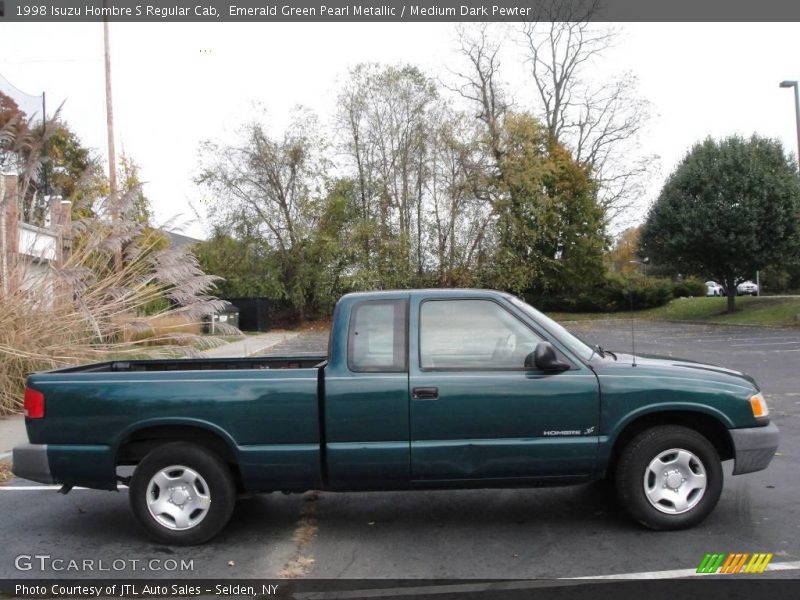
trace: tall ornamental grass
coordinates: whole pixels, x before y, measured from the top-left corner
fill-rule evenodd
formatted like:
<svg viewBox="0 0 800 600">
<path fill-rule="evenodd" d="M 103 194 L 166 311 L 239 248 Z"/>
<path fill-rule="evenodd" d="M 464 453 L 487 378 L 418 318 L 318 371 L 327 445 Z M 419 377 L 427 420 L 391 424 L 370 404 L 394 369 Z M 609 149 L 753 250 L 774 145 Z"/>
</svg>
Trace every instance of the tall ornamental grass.
<svg viewBox="0 0 800 600">
<path fill-rule="evenodd" d="M 20 411 L 25 379 L 32 372 L 59 368 L 91 361 L 151 357 L 172 357 L 195 354 L 199 349 L 221 343 L 220 339 L 201 335 L 203 317 L 221 309 L 224 303 L 208 294 L 216 278 L 203 272 L 194 256 L 184 248 L 168 247 L 163 235 L 132 218 L 131 204 L 139 190 L 131 190 L 117 198 L 85 199 L 86 207 L 76 207 L 71 214 L 91 215 L 63 224 L 57 231 L 63 255 L 59 260 L 36 260 L 25 252 L 5 252 L 2 257 L 4 281 L 0 291 L 0 415 Z M 0 209 L 7 210 L 9 201 L 22 204 L 38 174 L 36 144 L 28 144 L 27 150 L 14 157 L 19 180 L 14 193 L 5 193 L 0 199 Z M 6 150 L 24 147 L 14 136 L 13 128 L 5 127 L 0 135 Z M 230 327 L 224 334 L 238 333 Z"/>
</svg>

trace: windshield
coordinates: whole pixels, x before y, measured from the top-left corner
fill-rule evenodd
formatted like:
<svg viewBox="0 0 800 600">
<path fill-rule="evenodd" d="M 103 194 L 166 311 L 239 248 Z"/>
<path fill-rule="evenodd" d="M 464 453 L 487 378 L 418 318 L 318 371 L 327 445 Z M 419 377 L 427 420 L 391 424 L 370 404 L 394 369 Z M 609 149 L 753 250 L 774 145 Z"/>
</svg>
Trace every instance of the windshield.
<svg viewBox="0 0 800 600">
<path fill-rule="evenodd" d="M 594 352 L 591 346 L 587 345 L 583 340 L 571 333 L 560 324 L 521 300 L 513 296 L 508 295 L 508 299 L 517 307 L 528 315 L 538 323 L 542 325 L 546 330 L 556 336 L 558 340 L 573 352 L 584 360 L 590 360 Z"/>
</svg>

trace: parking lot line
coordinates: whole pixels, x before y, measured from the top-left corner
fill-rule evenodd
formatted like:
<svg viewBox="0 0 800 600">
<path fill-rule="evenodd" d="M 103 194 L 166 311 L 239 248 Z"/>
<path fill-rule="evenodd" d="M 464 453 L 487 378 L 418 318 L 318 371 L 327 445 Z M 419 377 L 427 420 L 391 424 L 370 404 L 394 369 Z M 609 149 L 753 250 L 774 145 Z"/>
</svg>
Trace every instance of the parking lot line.
<svg viewBox="0 0 800 600">
<path fill-rule="evenodd" d="M 10 452 L 3 452 L 5 453 L 0 453 L 0 460 L 6 459 L 7 458 L 11 456 L 13 454 Z"/>
<path fill-rule="evenodd" d="M 796 340 L 794 341 L 778 342 L 774 341 L 758 342 L 754 342 L 738 344 L 730 344 L 731 347 L 750 347 L 755 346 L 776 345 L 774 346 L 783 345 L 800 344 L 800 340 Z"/>
<path fill-rule="evenodd" d="M 459 583 L 421 586 L 318 592 L 296 592 L 295 597 L 305 600 L 372 598 L 383 598 L 424 595 L 455 594 L 462 593 L 520 590 L 568 585 L 567 581 L 588 580 L 664 579 L 716 575 L 708 573 L 698 573 L 696 568 L 661 571 L 630 573 L 597 576 L 565 577 L 554 580 L 540 579 L 530 579 L 515 581 L 493 582 Z M 771 563 L 765 571 L 800 570 L 800 561 Z"/>
<path fill-rule="evenodd" d="M 0 491 L 48 491 L 59 490 L 63 487 L 60 485 L 42 485 L 20 486 L 0 486 Z M 84 490 L 88 490 L 89 488 L 76 486 L 76 487 L 71 488 L 71 491 Z M 124 485 L 118 485 L 117 490 L 128 489 L 128 486 Z"/>
</svg>

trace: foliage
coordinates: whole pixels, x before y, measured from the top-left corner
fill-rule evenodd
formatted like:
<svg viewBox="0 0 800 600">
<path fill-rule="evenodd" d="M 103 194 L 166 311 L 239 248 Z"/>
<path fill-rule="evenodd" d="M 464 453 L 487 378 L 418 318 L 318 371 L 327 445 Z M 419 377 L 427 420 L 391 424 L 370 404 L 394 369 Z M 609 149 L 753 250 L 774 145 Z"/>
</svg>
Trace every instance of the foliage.
<svg viewBox="0 0 800 600">
<path fill-rule="evenodd" d="M 217 224 L 226 224 L 236 229 L 236 238 L 259 246 L 254 251 L 268 258 L 275 276 L 269 278 L 269 297 L 286 299 L 296 308 L 300 320 L 304 318 L 313 280 L 306 259 L 309 238 L 323 209 L 319 206 L 319 196 L 324 187 L 323 174 L 328 163 L 324 154 L 325 144 L 315 118 L 306 111 L 298 111 L 283 136 L 273 137 L 262 123 L 250 122 L 240 132 L 240 143 L 233 145 L 221 145 L 207 140 L 202 146 L 203 162 L 197 181 L 212 193 L 211 205 L 217 217 Z"/>
<path fill-rule="evenodd" d="M 766 268 L 760 273 L 760 294 L 776 294 L 800 291 L 800 255 L 795 261 L 787 260 L 784 264 L 776 265 Z"/>
<path fill-rule="evenodd" d="M 18 156 L 25 146 L 33 141 L 28 130 L 27 116 L 10 96 L 0 92 L 0 138 L 0 171 L 5 171 L 14 167 Z"/>
<path fill-rule="evenodd" d="M 573 295 L 565 297 L 533 296 L 531 300 L 533 304 L 545 310 L 561 310 L 569 312 L 610 312 L 646 309 L 665 305 L 672 299 L 673 283 L 667 279 L 647 277 L 635 272 L 621 274 L 607 273 L 603 281 L 590 288 L 581 289 Z"/>
<path fill-rule="evenodd" d="M 365 279 L 375 281 L 379 287 L 406 287 L 411 285 L 414 274 L 422 275 L 428 261 L 425 251 L 428 241 L 424 213 L 425 193 L 435 177 L 427 162 L 433 153 L 438 119 L 444 115 L 437 110 L 438 91 L 434 83 L 415 66 L 408 65 L 388 66 L 370 63 L 357 65 L 352 71 L 340 94 L 338 120 L 342 134 L 340 145 L 351 168 L 358 211 L 356 225 L 361 231 L 360 266 Z"/>
<path fill-rule="evenodd" d="M 674 282 L 672 294 L 674 298 L 689 297 L 702 297 L 707 295 L 707 288 L 704 281 L 694 277 L 685 277 L 675 283 Z"/>
<path fill-rule="evenodd" d="M 93 201 L 102 198 L 109 193 L 108 183 L 100 159 L 93 150 L 85 147 L 76 133 L 65 122 L 55 118 L 52 131 L 48 134 L 43 161 L 49 188 L 48 193 L 55 195 L 59 195 L 81 209 L 76 209 L 74 216 L 78 218 L 91 214 Z"/>
<path fill-rule="evenodd" d="M 639 255 L 639 251 L 641 230 L 641 226 L 636 226 L 625 229 L 618 237 L 613 247 L 605 256 L 605 262 L 609 270 L 615 273 L 636 271 L 643 269 L 640 263 L 642 259 Z"/>
<path fill-rule="evenodd" d="M 10 268 L 11 287 L 0 304 L 0 413 L 18 408 L 25 376 L 31 372 L 56 368 L 78 363 L 141 354 L 141 344 L 159 344 L 162 352 L 172 354 L 177 347 L 184 347 L 183 353 L 201 341 L 197 335 L 185 332 L 186 328 L 220 307 L 220 303 L 205 294 L 214 280 L 203 273 L 191 256 L 179 250 L 171 249 L 157 252 L 136 243 L 138 230 L 129 224 L 115 234 L 103 219 L 91 218 L 73 223 L 68 235 L 82 236 L 83 244 L 60 265 L 52 264 L 43 271 L 20 256 Z M 99 270 L 94 267 L 100 260 L 111 261 L 108 249 L 113 235 L 119 235 L 128 242 L 124 266 L 120 272 Z M 157 312 L 142 310 L 165 297 L 171 301 Z M 171 326 L 153 327 L 165 316 L 173 317 Z"/>
<path fill-rule="evenodd" d="M 710 139 L 694 146 L 665 184 L 658 199 L 649 212 L 642 235 L 642 252 L 657 262 L 670 264 L 678 271 L 702 276 L 710 274 L 728 289 L 728 311 L 734 312 L 735 285 L 739 280 L 751 278 L 755 271 L 796 259 L 800 250 L 800 186 L 794 166 L 788 159 L 780 142 L 753 135 L 749 140 L 734 136 L 718 142 Z"/>
<path fill-rule="evenodd" d="M 203 171 L 197 180 L 211 190 L 218 226 L 214 238 L 196 248 L 203 267 L 225 279 L 217 287 L 223 297 L 262 296 L 293 305 L 299 318 L 327 312 L 339 294 L 351 290 L 451 285 L 492 286 L 515 291 L 564 297 L 602 280 L 605 239 L 602 211 L 595 202 L 596 188 L 587 169 L 576 163 L 565 148 L 548 140 L 537 120 L 523 112 L 504 115 L 498 140 L 503 152 L 494 153 L 481 128 L 462 124 L 464 120 L 436 102 L 416 69 L 369 67 L 355 71 L 356 81 L 373 88 L 367 98 L 360 95 L 364 89 L 349 89 L 342 115 L 349 127 L 344 147 L 353 161 L 351 176 L 329 181 L 324 175 L 325 145 L 309 127 L 310 120 L 292 124 L 282 137 L 269 136 L 262 125 L 248 124 L 238 145 L 221 146 L 209 141 L 203 147 Z M 392 110 L 400 110 L 415 133 L 379 118 Z"/>
<path fill-rule="evenodd" d="M 0 414 L 19 410 L 25 378 L 30 372 L 57 368 L 78 363 L 141 355 L 143 346 L 159 344 L 157 353 L 171 355 L 190 353 L 196 345 L 215 343 L 198 335 L 201 319 L 222 307 L 222 303 L 207 294 L 216 279 L 204 273 L 194 257 L 183 249 L 164 247 L 162 235 L 148 235 L 146 225 L 128 216 L 137 192 L 135 187 L 115 199 L 90 197 L 85 200 L 94 208 L 88 215 L 52 230 L 57 238 L 57 257 L 47 262 L 34 261 L 21 252 L 3 253 L 0 295 Z M 17 155 L 19 183 L 11 193 L 6 189 L 0 198 L 0 214 L 4 214 L 6 203 L 22 204 L 25 190 L 30 188 L 41 167 L 41 147 L 34 133 L 6 130 L 5 138 L 13 147 L 29 149 Z M 122 262 L 116 267 L 114 256 L 118 248 L 122 249 Z"/>
<path fill-rule="evenodd" d="M 735 313 L 728 313 L 726 309 L 726 299 L 718 297 L 678 298 L 663 306 L 637 311 L 634 316 L 641 319 L 691 321 L 705 323 L 783 327 L 800 327 L 800 298 L 796 296 L 776 297 L 766 297 L 744 296 L 737 301 L 737 309 Z M 606 313 L 551 313 L 549 315 L 559 321 L 605 319 L 625 319 L 630 317 L 628 312 Z"/>
<path fill-rule="evenodd" d="M 139 173 L 139 165 L 129 156 L 123 152 L 120 161 L 118 168 L 118 177 L 120 193 L 125 194 L 130 194 L 131 197 L 128 203 L 128 208 L 126 217 L 130 220 L 149 226 L 152 220 L 153 214 L 149 199 L 145 195 L 143 191 L 143 185 Z"/>
<path fill-rule="evenodd" d="M 259 240 L 247 239 L 238 239 L 218 226 L 209 239 L 194 246 L 193 251 L 204 271 L 211 273 L 224 274 L 224 278 L 215 282 L 215 293 L 223 298 L 264 297 L 276 299 L 281 297 L 275 293 L 280 287 L 276 265 L 270 259 L 268 248 L 260 244 Z"/>
<path fill-rule="evenodd" d="M 504 121 L 504 155 L 499 165 L 501 189 L 507 192 L 497 204 L 499 238 L 496 286 L 514 291 L 565 296 L 578 289 L 599 282 L 603 274 L 602 257 L 605 239 L 603 233 L 602 212 L 594 201 L 595 189 L 586 169 L 578 165 L 564 148 L 550 141 L 541 127 L 531 116 L 524 114 L 509 114 Z"/>
</svg>

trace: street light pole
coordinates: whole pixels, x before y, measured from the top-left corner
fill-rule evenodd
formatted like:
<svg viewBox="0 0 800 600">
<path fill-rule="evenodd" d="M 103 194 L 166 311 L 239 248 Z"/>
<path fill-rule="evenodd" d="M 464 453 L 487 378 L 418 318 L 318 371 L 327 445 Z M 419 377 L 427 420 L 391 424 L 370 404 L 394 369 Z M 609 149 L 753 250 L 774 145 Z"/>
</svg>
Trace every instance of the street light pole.
<svg viewBox="0 0 800 600">
<path fill-rule="evenodd" d="M 782 88 L 794 88 L 796 120 L 797 138 L 798 166 L 800 169 L 800 91 L 798 88 L 798 80 L 784 80 L 778 85 Z"/>
</svg>

